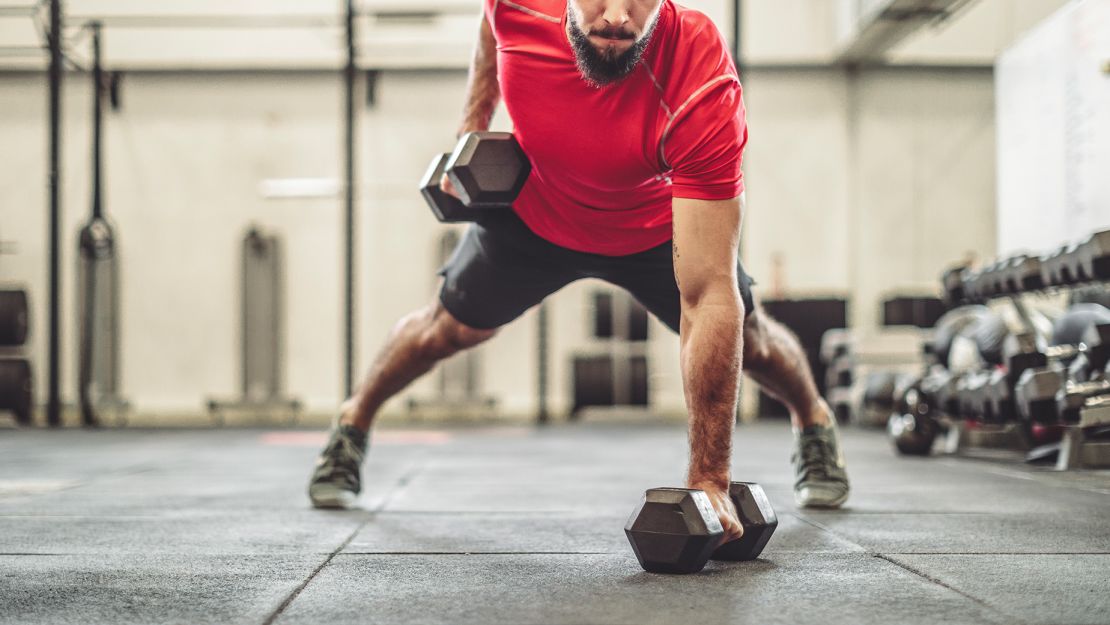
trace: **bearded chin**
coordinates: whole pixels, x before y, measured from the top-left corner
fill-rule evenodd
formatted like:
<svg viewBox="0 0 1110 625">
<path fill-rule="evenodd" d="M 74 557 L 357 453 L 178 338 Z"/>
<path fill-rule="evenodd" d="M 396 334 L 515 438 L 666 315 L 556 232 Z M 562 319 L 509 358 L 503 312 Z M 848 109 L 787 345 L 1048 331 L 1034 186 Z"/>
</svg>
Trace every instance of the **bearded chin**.
<svg viewBox="0 0 1110 625">
<path fill-rule="evenodd" d="M 625 52 L 618 54 L 611 48 L 600 54 L 574 19 L 573 14 L 568 14 L 568 33 L 579 71 L 587 82 L 597 87 L 603 87 L 620 81 L 632 72 L 640 61 L 651 39 L 657 19 L 653 19 L 646 32 Z"/>
</svg>

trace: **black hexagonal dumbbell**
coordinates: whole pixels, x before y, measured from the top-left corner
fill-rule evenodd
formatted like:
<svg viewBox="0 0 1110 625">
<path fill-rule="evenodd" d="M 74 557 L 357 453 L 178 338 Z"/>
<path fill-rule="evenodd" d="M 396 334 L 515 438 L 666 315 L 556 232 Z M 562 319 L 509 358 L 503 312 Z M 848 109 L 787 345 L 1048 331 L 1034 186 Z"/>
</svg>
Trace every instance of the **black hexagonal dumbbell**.
<svg viewBox="0 0 1110 625">
<path fill-rule="evenodd" d="M 1057 367 L 1050 366 L 1025 370 L 1020 377 L 1015 387 L 1014 396 L 1014 401 L 1022 417 L 1029 421 L 1039 423 L 1056 423 L 1059 418 L 1056 395 L 1064 385 L 1065 377 L 1064 372 Z"/>
<path fill-rule="evenodd" d="M 723 530 L 717 514 L 704 491 L 680 488 L 656 488 L 647 491 L 625 526 L 625 533 L 640 564 L 646 571 L 660 573 L 692 573 L 702 570 L 710 559 L 734 561 L 750 560 L 759 556 L 778 524 L 777 517 L 761 486 L 753 483 L 733 482 L 730 486 L 730 494 L 744 529 L 743 538 L 722 544 Z"/>
<path fill-rule="evenodd" d="M 937 371 L 932 371 L 924 376 L 906 380 L 899 388 L 895 409 L 889 417 L 887 425 L 889 435 L 898 453 L 906 455 L 928 455 L 941 429 L 936 419 L 936 412 L 931 403 L 930 390 L 945 382 Z"/>
<path fill-rule="evenodd" d="M 473 132 L 462 136 L 453 153 L 437 155 L 433 160 L 421 181 L 421 192 L 438 221 L 448 223 L 475 221 L 491 212 L 508 209 L 523 187 L 531 171 L 530 162 L 511 132 Z M 443 192 L 439 184 L 445 174 L 459 195 L 458 199 Z"/>
<path fill-rule="evenodd" d="M 1103 372 L 1110 360 L 1110 323 L 1092 323 L 1086 328 L 1081 336 L 1078 354 L 1068 367 L 1069 379 L 1081 382 L 1103 377 Z"/>
</svg>

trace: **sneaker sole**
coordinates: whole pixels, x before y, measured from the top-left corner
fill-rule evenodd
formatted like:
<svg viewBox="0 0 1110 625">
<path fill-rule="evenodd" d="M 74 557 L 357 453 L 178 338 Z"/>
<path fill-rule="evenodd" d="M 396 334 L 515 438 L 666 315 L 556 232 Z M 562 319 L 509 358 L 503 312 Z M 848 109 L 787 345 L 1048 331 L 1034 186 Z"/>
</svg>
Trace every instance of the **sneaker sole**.
<svg viewBox="0 0 1110 625">
<path fill-rule="evenodd" d="M 799 507 L 811 509 L 833 509 L 841 507 L 848 498 L 849 494 L 850 493 L 846 492 L 841 496 L 835 500 L 827 501 L 812 501 L 805 504 L 796 494 L 794 498 L 796 503 Z"/>
<path fill-rule="evenodd" d="M 334 493 L 315 495 L 310 495 L 311 502 L 315 508 L 322 509 L 347 509 L 352 507 L 357 499 L 357 495 L 346 491 L 338 491 Z"/>
</svg>

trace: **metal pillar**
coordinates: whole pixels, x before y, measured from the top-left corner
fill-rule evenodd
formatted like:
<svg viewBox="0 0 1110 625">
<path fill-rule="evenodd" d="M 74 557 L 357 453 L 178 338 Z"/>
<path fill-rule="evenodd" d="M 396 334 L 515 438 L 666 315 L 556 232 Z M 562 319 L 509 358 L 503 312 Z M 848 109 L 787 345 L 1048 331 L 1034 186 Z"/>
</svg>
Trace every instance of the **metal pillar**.
<svg viewBox="0 0 1110 625">
<path fill-rule="evenodd" d="M 61 99 L 64 64 L 62 45 L 62 0 L 50 0 L 48 41 L 50 57 L 48 73 L 49 87 L 48 105 L 49 113 L 48 185 L 49 191 L 48 245 L 49 264 L 48 323 L 48 379 L 47 424 L 55 427 L 61 425 L 60 370 L 60 356 L 61 340 L 60 317 L 61 298 L 60 289 L 61 277 L 60 273 L 61 171 Z"/>
<path fill-rule="evenodd" d="M 345 168 L 344 231 L 344 393 L 346 398 L 352 394 L 354 379 L 354 347 L 356 339 L 354 331 L 354 296 L 355 164 L 355 92 L 356 74 L 355 13 L 354 0 L 346 0 L 346 65 L 344 70 L 345 104 L 344 149 Z"/>
</svg>

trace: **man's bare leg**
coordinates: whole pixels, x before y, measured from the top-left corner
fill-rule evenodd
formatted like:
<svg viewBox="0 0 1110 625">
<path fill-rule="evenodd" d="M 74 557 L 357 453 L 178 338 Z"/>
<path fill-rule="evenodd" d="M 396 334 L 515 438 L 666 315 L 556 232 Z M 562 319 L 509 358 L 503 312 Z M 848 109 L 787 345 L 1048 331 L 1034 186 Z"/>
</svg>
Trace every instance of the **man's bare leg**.
<svg viewBox="0 0 1110 625">
<path fill-rule="evenodd" d="M 757 309 L 745 320 L 744 341 L 744 369 L 766 392 L 785 404 L 789 408 L 795 433 L 793 460 L 795 475 L 794 492 L 796 503 L 804 507 L 834 508 L 842 505 L 848 496 L 850 488 L 838 434 L 829 406 L 820 396 L 805 354 L 796 336 L 784 326 Z"/>
<path fill-rule="evenodd" d="M 395 325 L 385 345 L 378 354 L 367 375 L 352 397 L 343 403 L 340 424 L 353 426 L 365 432 L 369 430 L 378 411 L 385 402 L 430 370 L 440 361 L 483 342 L 494 336 L 497 331 L 471 328 L 458 321 L 437 302 L 407 315 Z"/>
<path fill-rule="evenodd" d="M 309 484 L 308 493 L 313 505 L 320 508 L 347 508 L 354 504 L 361 489 L 361 466 L 367 447 L 369 430 L 382 404 L 429 371 L 440 361 L 460 351 L 474 346 L 492 337 L 497 330 L 483 330 L 467 327 L 452 316 L 437 302 L 403 317 L 394 327 L 363 382 L 354 395 L 344 403 L 339 421 L 334 428 L 327 444 L 318 458 Z"/>
<path fill-rule="evenodd" d="M 744 329 L 744 353 L 743 360 L 745 372 L 767 393 L 785 405 L 790 411 L 792 425 L 799 429 L 813 425 L 826 425 L 831 414 L 830 408 L 819 393 L 805 353 L 794 333 L 777 321 L 757 309 L 747 316 Z"/>
</svg>

